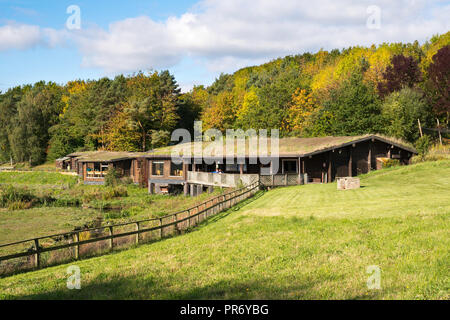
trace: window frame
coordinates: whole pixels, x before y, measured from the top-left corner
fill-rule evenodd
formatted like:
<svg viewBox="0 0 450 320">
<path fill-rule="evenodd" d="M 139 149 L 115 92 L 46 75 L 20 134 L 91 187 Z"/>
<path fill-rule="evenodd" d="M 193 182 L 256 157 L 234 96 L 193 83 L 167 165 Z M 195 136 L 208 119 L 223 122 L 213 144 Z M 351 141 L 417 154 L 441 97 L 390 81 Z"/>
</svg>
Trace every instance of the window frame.
<svg viewBox="0 0 450 320">
<path fill-rule="evenodd" d="M 164 176 L 164 167 L 165 165 L 164 161 L 152 161 L 152 170 L 151 175 L 153 176 L 157 176 L 159 177 Z M 156 164 L 162 165 L 161 172 L 161 174 L 156 174 L 155 169 L 154 171 L 155 167 L 155 163 Z"/>
</svg>

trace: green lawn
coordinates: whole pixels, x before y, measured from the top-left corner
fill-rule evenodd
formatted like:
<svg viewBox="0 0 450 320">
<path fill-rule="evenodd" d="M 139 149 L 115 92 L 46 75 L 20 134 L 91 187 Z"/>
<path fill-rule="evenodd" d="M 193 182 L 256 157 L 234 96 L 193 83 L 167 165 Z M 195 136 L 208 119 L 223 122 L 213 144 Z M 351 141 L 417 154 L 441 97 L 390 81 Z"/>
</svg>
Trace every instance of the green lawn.
<svg viewBox="0 0 450 320">
<path fill-rule="evenodd" d="M 281 188 L 259 194 L 240 210 L 230 210 L 215 217 L 191 233 L 108 255 L 75 262 L 81 269 L 81 290 L 67 290 L 66 284 L 68 264 L 16 275 L 0 279 L 0 298 L 67 299 L 283 299 L 450 299 L 450 270 L 450 161 L 437 161 L 373 172 L 360 178 L 363 189 L 338 191 L 335 183 L 327 185 L 312 185 Z M 381 267 L 381 290 L 368 290 L 366 267 L 373 265 Z"/>
</svg>

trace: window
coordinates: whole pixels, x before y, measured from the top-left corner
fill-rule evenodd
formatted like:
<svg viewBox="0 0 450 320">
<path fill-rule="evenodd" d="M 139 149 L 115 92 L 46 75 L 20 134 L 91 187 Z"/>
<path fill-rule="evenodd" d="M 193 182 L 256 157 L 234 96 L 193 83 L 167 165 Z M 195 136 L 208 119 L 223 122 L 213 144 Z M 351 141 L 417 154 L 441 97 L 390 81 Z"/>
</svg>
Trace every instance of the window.
<svg viewBox="0 0 450 320">
<path fill-rule="evenodd" d="M 87 163 L 86 165 L 86 169 L 87 177 L 90 178 L 101 178 L 105 176 L 108 170 L 108 163 L 103 163 L 95 162 L 93 163 Z"/>
<path fill-rule="evenodd" d="M 164 175 L 164 162 L 160 161 L 153 161 L 152 164 L 152 175 L 155 175 L 160 176 Z"/>
<path fill-rule="evenodd" d="M 178 164 L 171 162 L 170 172 L 170 176 L 183 176 L 183 165 L 182 163 Z"/>
<path fill-rule="evenodd" d="M 229 172 L 240 172 L 240 164 L 226 164 L 226 171 Z M 247 170 L 247 164 L 244 164 L 243 167 L 243 171 L 246 172 Z"/>
<path fill-rule="evenodd" d="M 283 160 L 283 173 L 297 173 L 297 161 L 295 160 Z"/>
</svg>

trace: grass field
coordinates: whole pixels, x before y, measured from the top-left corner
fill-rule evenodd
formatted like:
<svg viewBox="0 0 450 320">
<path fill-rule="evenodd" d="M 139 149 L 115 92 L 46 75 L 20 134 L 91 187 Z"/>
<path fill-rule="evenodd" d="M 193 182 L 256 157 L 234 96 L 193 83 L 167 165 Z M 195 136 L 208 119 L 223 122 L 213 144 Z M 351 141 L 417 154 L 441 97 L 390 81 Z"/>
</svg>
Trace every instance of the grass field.
<svg viewBox="0 0 450 320">
<path fill-rule="evenodd" d="M 336 190 L 336 184 L 299 186 L 282 188 L 259 194 L 238 210 L 233 209 L 216 216 L 196 230 L 181 236 L 100 257 L 74 262 L 81 270 L 81 290 L 66 289 L 67 264 L 0 279 L 0 298 L 7 299 L 225 299 L 450 299 L 450 293 L 450 178 L 450 161 L 435 161 L 410 166 L 386 169 L 361 176 L 362 189 L 341 191 Z M 368 290 L 366 267 L 376 264 L 381 270 L 381 290 Z"/>
<path fill-rule="evenodd" d="M 62 201 L 43 205 L 39 205 L 26 209 L 12 210 L 8 208 L 0 208 L 0 244 L 8 243 L 26 239 L 68 231 L 72 231 L 76 227 L 81 227 L 93 222 L 97 217 L 103 218 L 104 222 L 118 223 L 131 220 L 138 220 L 161 216 L 188 208 L 218 194 L 223 191 L 215 190 L 213 194 L 204 193 L 196 198 L 186 197 L 182 195 L 177 196 L 157 195 L 149 195 L 147 189 L 134 185 L 120 186 L 115 188 L 77 184 L 78 177 L 52 172 L 0 172 L 0 193 L 2 187 L 10 185 L 28 190 L 39 197 L 49 196 Z M 127 193 L 123 196 L 111 196 L 111 191 L 116 190 Z M 0 255 L 6 253 L 0 247 Z M 60 205 L 68 201 L 69 205 Z M 71 203 L 78 203 L 76 206 Z"/>
</svg>

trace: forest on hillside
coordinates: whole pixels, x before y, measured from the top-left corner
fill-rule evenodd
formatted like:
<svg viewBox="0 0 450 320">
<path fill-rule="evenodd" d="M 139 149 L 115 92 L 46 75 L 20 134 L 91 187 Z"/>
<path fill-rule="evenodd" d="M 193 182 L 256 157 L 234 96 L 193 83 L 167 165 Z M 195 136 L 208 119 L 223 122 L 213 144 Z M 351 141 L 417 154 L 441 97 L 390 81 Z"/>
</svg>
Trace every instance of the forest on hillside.
<svg viewBox="0 0 450 320">
<path fill-rule="evenodd" d="M 91 80 L 75 80 L 63 85 L 44 81 L 12 88 L 0 94 L 0 162 L 29 162 L 34 165 L 80 150 L 142 151 L 166 145 L 170 142 L 170 132 L 176 128 L 193 129 L 193 120 L 202 119 L 204 131 L 210 128 L 225 130 L 230 128 L 255 129 L 279 128 L 281 136 L 301 136 L 352 135 L 368 133 L 380 133 L 404 139 L 413 143 L 419 138 L 417 118 L 424 127 L 435 128 L 438 119 L 443 128 L 448 128 L 450 109 L 450 31 L 423 43 L 389 43 L 368 47 L 353 47 L 342 50 L 321 51 L 280 58 L 262 65 L 240 69 L 233 74 L 222 74 L 209 86 L 195 86 L 190 92 L 181 93 L 175 77 L 167 71 L 156 71 Z"/>
</svg>

